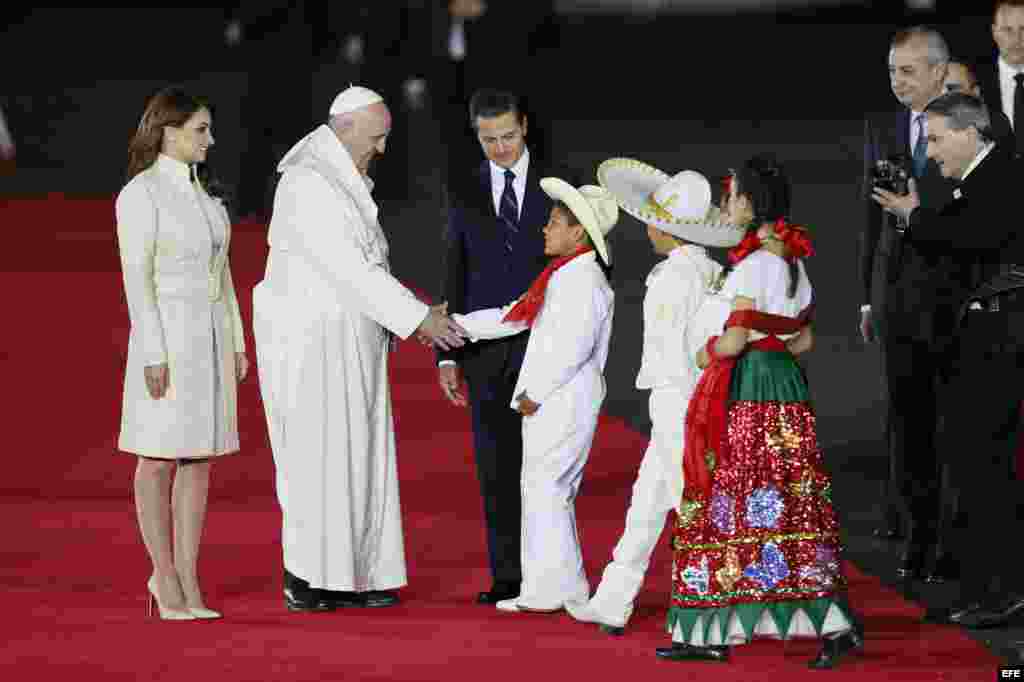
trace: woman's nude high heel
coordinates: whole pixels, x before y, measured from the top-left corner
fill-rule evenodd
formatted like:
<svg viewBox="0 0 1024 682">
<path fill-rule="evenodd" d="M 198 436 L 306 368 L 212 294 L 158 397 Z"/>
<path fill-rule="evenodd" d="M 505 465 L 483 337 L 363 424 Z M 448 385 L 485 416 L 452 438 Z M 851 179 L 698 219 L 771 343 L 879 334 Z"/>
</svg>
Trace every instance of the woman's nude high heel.
<svg viewBox="0 0 1024 682">
<path fill-rule="evenodd" d="M 222 618 L 222 614 L 216 611 L 203 607 L 186 607 L 188 611 L 194 618 L 199 619 L 209 620 Z"/>
<path fill-rule="evenodd" d="M 147 599 L 147 615 L 152 618 L 153 612 L 153 605 L 156 605 L 159 616 L 161 620 L 172 620 L 179 621 L 194 620 L 198 617 L 189 610 L 184 610 L 165 608 L 160 602 L 155 589 L 152 576 L 147 583 L 148 598 Z"/>
</svg>

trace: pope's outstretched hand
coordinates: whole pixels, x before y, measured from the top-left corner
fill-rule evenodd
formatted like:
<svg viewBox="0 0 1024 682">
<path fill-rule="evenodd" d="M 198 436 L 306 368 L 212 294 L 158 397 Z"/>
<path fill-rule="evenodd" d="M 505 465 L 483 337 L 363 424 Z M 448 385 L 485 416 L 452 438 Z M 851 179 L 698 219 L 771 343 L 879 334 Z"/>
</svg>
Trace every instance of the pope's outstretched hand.
<svg viewBox="0 0 1024 682">
<path fill-rule="evenodd" d="M 445 314 L 446 305 L 430 307 L 429 313 L 417 329 L 417 334 L 444 350 L 448 350 L 463 346 L 469 335 L 463 328 Z"/>
</svg>

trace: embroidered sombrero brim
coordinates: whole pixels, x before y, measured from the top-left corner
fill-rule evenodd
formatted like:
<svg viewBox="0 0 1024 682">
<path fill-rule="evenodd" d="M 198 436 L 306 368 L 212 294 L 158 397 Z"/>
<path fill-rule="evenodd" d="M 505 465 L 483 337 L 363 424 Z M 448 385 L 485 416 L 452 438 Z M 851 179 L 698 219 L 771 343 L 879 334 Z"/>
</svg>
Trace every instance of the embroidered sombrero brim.
<svg viewBox="0 0 1024 682">
<path fill-rule="evenodd" d="M 730 247 L 740 243 L 745 233 L 745 228 L 724 222 L 718 207 L 710 206 L 703 219 L 687 220 L 676 218 L 652 200 L 653 195 L 659 188 L 670 180 L 670 176 L 655 167 L 638 160 L 626 158 L 612 158 L 600 163 L 597 172 L 598 183 L 612 194 L 622 209 L 643 223 L 652 225 L 687 241 L 711 247 Z"/>
</svg>

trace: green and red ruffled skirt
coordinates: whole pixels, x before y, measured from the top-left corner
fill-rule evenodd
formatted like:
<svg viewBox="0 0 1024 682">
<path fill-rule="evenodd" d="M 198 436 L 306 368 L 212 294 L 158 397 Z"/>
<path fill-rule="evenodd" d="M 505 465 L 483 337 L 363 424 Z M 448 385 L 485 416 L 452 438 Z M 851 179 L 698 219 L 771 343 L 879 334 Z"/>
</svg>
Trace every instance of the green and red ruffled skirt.
<svg viewBox="0 0 1024 682">
<path fill-rule="evenodd" d="M 673 591 L 667 626 L 675 641 L 698 645 L 737 644 L 758 636 L 780 637 L 821 636 L 850 629 L 853 616 L 846 602 L 838 524 L 831 500 L 831 479 L 823 468 L 806 381 L 792 354 L 784 350 L 759 350 L 757 343 L 740 356 L 731 372 L 724 438 L 729 458 L 720 464 L 709 449 L 706 460 L 711 485 L 685 495 L 674 533 Z"/>
</svg>

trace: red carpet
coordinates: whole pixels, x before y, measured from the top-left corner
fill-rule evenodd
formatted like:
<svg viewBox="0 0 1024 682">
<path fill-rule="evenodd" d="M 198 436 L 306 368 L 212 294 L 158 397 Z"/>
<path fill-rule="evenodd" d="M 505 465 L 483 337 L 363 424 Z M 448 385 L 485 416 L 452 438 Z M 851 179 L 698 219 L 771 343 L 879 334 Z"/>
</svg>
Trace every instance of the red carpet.
<svg viewBox="0 0 1024 682">
<path fill-rule="evenodd" d="M 223 622 L 165 623 L 145 618 L 144 585 L 150 568 L 137 531 L 129 490 L 134 458 L 114 452 L 128 321 L 115 252 L 111 202 L 52 199 L 0 204 L 6 244 L 0 257 L 0 302 L 7 321 L 0 360 L 7 398 L 5 467 L 0 489 L 6 538 L 0 549 L 4 606 L 0 623 L 0 671 L 7 680 L 429 680 L 518 680 L 534 674 L 538 679 L 747 680 L 851 679 L 862 680 L 992 680 L 998 663 L 983 647 L 953 628 L 920 625 L 921 610 L 850 566 L 853 605 L 865 616 L 868 640 L 865 655 L 830 674 L 807 671 L 803 664 L 817 650 L 814 642 L 760 642 L 736 649 L 731 665 L 668 663 L 654 659 L 653 648 L 667 644 L 663 628 L 669 578 L 668 540 L 660 544 L 636 616 L 624 638 L 612 639 L 563 615 L 507 615 L 471 602 L 488 584 L 480 503 L 471 459 L 468 414 L 441 401 L 428 351 L 409 341 L 394 358 L 393 383 L 410 583 L 398 608 L 310 615 L 285 612 L 280 593 L 279 514 L 273 494 L 272 466 L 255 376 L 241 390 L 242 453 L 217 464 L 201 569 L 209 604 L 227 613 Z M 647 440 L 615 419 L 602 421 L 578 505 L 584 549 L 594 587 L 621 528 L 634 473 Z M 247 327 L 251 323 L 249 290 L 261 274 L 265 250 L 261 228 L 239 227 L 233 243 L 232 264 Z"/>
</svg>

